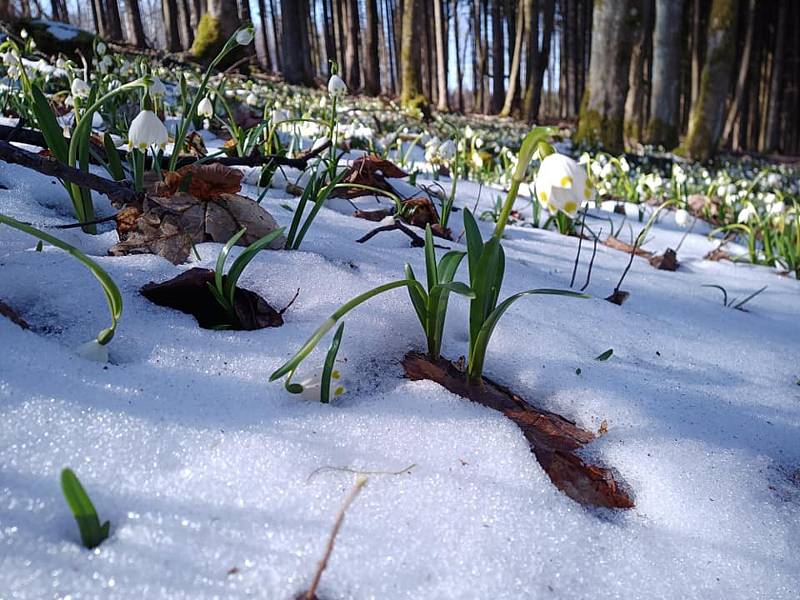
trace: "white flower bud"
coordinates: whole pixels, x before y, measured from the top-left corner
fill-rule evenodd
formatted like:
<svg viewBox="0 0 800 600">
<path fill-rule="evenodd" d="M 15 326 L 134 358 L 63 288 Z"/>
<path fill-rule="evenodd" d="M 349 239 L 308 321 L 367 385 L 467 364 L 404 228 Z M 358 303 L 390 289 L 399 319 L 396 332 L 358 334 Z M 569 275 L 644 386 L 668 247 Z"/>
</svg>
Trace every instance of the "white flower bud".
<svg viewBox="0 0 800 600">
<path fill-rule="evenodd" d="M 72 81 L 71 87 L 71 93 L 74 98 L 88 98 L 91 88 L 83 79 L 77 78 Z"/>
<path fill-rule="evenodd" d="M 328 90 L 330 95 L 336 97 L 342 96 L 346 94 L 348 90 L 346 84 L 342 78 L 335 74 L 330 77 L 328 84 Z"/>
<path fill-rule="evenodd" d="M 213 105 L 211 101 L 207 95 L 198 103 L 197 110 L 198 115 L 208 118 L 212 117 L 214 113 Z"/>
<path fill-rule="evenodd" d="M 252 27 L 248 27 L 240 30 L 236 35 L 236 40 L 238 44 L 244 46 L 249 45 L 253 41 L 254 35 L 254 31 Z"/>
</svg>

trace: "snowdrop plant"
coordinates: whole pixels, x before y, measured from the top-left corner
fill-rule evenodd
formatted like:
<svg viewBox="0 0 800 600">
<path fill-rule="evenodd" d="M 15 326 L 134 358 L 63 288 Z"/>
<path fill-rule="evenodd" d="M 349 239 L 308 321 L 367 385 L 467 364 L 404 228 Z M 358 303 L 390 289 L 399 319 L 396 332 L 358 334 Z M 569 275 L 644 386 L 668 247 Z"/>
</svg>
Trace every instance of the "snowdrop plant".
<svg viewBox="0 0 800 600">
<path fill-rule="evenodd" d="M 35 237 L 60 249 L 71 255 L 83 264 L 95 277 L 100 283 L 106 298 L 111 318 L 111 325 L 100 331 L 93 340 L 79 346 L 78 352 L 82 357 L 102 362 L 108 362 L 108 351 L 107 346 L 113 338 L 123 309 L 123 303 L 121 294 L 118 288 L 107 272 L 77 248 L 59 239 L 29 225 L 25 224 L 0 213 L 0 224 L 4 224 Z"/>
<path fill-rule="evenodd" d="M 181 118 L 176 130 L 175 145 L 169 161 L 168 168 L 171 172 L 176 170 L 178 158 L 185 142 L 189 127 L 198 114 L 198 106 L 205 97 L 210 78 L 217 65 L 231 52 L 240 45 L 245 46 L 252 42 L 254 34 L 253 26 L 247 26 L 234 33 L 226 42 L 220 51 L 210 63 L 204 74 L 199 86 L 190 105 Z"/>
<path fill-rule="evenodd" d="M 568 156 L 550 152 L 542 161 L 537 173 L 535 181 L 535 193 L 540 204 L 549 211 L 556 223 L 561 234 L 572 233 L 574 220 L 580 207 L 592 197 L 591 188 L 587 181 L 587 175 L 582 166 Z"/>
<path fill-rule="evenodd" d="M 276 229 L 249 245 L 233 262 L 229 270 L 225 274 L 225 264 L 231 250 L 247 231 L 243 228 L 228 240 L 221 250 L 217 258 L 214 273 L 214 284 L 208 284 L 211 294 L 227 313 L 229 320 L 229 327 L 235 327 L 239 325 L 234 305 L 237 283 L 244 270 L 257 254 L 283 233 L 283 228 Z"/>
</svg>

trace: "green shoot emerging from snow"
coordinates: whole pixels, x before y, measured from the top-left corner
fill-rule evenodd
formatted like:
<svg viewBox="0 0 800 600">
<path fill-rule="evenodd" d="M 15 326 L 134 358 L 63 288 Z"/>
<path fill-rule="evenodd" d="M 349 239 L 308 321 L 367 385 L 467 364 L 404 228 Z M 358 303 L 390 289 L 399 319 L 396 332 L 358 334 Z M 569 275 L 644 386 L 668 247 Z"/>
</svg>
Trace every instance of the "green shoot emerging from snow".
<svg viewBox="0 0 800 600">
<path fill-rule="evenodd" d="M 255 256 L 259 252 L 282 234 L 284 228 L 280 228 L 273 231 L 249 245 L 234 261 L 226 275 L 225 271 L 225 263 L 232 248 L 247 231 L 243 228 L 233 236 L 224 246 L 218 255 L 215 267 L 214 284 L 208 283 L 210 291 L 219 304 L 224 308 L 230 318 L 230 326 L 238 326 L 238 320 L 234 305 L 237 282 L 245 269 Z"/>
<path fill-rule="evenodd" d="M 63 494 L 78 525 L 82 542 L 87 549 L 93 549 L 109 537 L 110 521 L 101 524 L 94 506 L 84 488 L 75 473 L 70 468 L 64 468 L 61 474 L 61 485 Z"/>
</svg>

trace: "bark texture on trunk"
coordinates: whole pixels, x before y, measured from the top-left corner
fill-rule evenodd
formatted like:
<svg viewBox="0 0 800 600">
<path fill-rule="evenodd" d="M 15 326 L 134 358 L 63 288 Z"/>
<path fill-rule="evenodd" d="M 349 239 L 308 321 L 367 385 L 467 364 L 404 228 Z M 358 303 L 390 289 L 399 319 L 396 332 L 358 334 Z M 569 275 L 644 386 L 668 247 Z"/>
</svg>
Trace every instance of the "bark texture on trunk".
<svg viewBox="0 0 800 600">
<path fill-rule="evenodd" d="M 405 0 L 403 8 L 402 21 L 400 62 L 401 78 L 401 105 L 410 106 L 419 102 L 421 97 L 421 87 L 419 61 L 420 44 L 417 36 L 419 21 L 417 16 L 420 0 Z"/>
<path fill-rule="evenodd" d="M 604 0 L 594 4 L 589 77 L 583 97 L 575 141 L 591 145 L 598 144 L 612 152 L 624 151 L 623 134 L 624 108 L 629 84 L 629 69 L 633 39 L 630 32 L 641 18 L 640 2 L 636 0 Z"/>
<path fill-rule="evenodd" d="M 308 0 L 281 0 L 283 63 L 282 68 L 283 75 L 288 83 L 310 85 L 314 82 L 310 54 L 307 26 L 307 19 L 309 7 Z"/>
<path fill-rule="evenodd" d="M 735 37 L 738 9 L 737 0 L 713 0 L 708 24 L 706 53 L 701 76 L 700 86 L 696 101 L 692 106 L 687 136 L 682 151 L 689 157 L 699 160 L 706 160 L 712 156 L 716 150 L 721 135 L 725 113 L 725 102 L 729 92 L 735 56 Z"/>
<path fill-rule="evenodd" d="M 680 80 L 682 43 L 681 29 L 684 0 L 656 0 L 655 26 L 653 36 L 653 60 L 652 71 L 651 116 L 646 127 L 646 142 L 656 145 L 662 145 L 667 148 L 673 148 L 678 144 L 680 131 Z"/>
</svg>

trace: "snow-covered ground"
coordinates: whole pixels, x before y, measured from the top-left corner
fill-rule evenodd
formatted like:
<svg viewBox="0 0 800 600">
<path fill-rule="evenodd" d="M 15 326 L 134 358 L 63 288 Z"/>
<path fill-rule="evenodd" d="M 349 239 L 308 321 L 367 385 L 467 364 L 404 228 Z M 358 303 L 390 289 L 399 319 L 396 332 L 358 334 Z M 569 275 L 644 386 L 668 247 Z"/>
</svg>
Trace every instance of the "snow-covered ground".
<svg viewBox="0 0 800 600">
<path fill-rule="evenodd" d="M 634 493 L 636 509 L 614 513 L 583 508 L 555 489 L 532 455 L 520 431 L 502 416 L 452 395 L 433 383 L 403 380 L 399 358 L 425 344 L 405 290 L 378 297 L 347 317 L 340 366 L 349 388 L 332 406 L 301 401 L 267 378 L 340 303 L 380 283 L 400 277 L 406 260 L 423 274 L 423 255 L 399 232 L 381 234 L 364 245 L 354 242 L 376 224 L 324 208 L 298 252 L 262 252 L 246 270 L 241 283 L 281 308 L 300 290 L 282 328 L 248 332 L 203 331 L 189 315 L 152 305 L 137 293 L 142 284 L 166 279 L 191 266 L 213 266 L 220 244 L 200 244 L 201 261 L 178 267 L 154 256 L 106 257 L 106 249 L 117 240 L 113 229 L 93 238 L 70 229 L 56 234 L 97 258 L 123 291 L 125 308 L 107 366 L 80 359 L 73 350 L 107 324 L 106 303 L 95 280 L 79 263 L 54 247 L 34 252 L 36 240 L 0 225 L 0 296 L 34 327 L 29 332 L 0 317 L 0 598 L 290 598 L 309 586 L 338 509 L 353 482 L 353 474 L 321 467 L 410 472 L 372 476 L 348 514 L 320 588 L 322 598 L 765 598 L 798 598 L 800 591 L 800 283 L 763 267 L 702 260 L 712 245 L 699 225 L 682 245 L 678 272 L 658 271 L 637 257 L 624 284 L 632 296 L 621 308 L 603 300 L 613 289 L 629 256 L 599 246 L 587 300 L 535 296 L 516 303 L 501 322 L 489 348 L 486 373 L 532 401 L 596 431 L 605 420 L 609 431 L 587 449 L 619 472 Z M 528 287 L 568 287 L 578 240 L 531 228 L 508 228 L 505 296 Z M 72 222 L 69 199 L 57 182 L 5 163 L 0 168 L 0 212 L 41 226 Z M 83 549 L 58 483 L 64 465 L 77 471 L 103 519 L 111 520 L 111 537 L 93 552 Z M 467 303 L 453 296 L 442 353 L 453 359 L 466 352 Z M 657 252 L 676 246 L 684 232 L 667 216 L 654 229 L 646 247 Z M 769 286 L 747 305 L 748 313 L 721 307 L 721 293 L 702 284 L 722 285 L 735 297 Z M 295 199 L 272 189 L 263 205 L 286 225 Z M 463 182 L 457 206 L 473 206 L 479 186 Z M 590 247 L 585 245 L 577 287 L 583 284 Z M 491 207 L 496 194 L 483 188 L 481 207 Z M 101 215 L 112 211 L 103 197 L 95 197 Z M 610 347 L 615 354 L 605 363 L 593 359 Z M 457 236 L 461 228 L 461 212 L 450 221 Z M 321 365 L 322 348 L 306 364 Z"/>
</svg>

